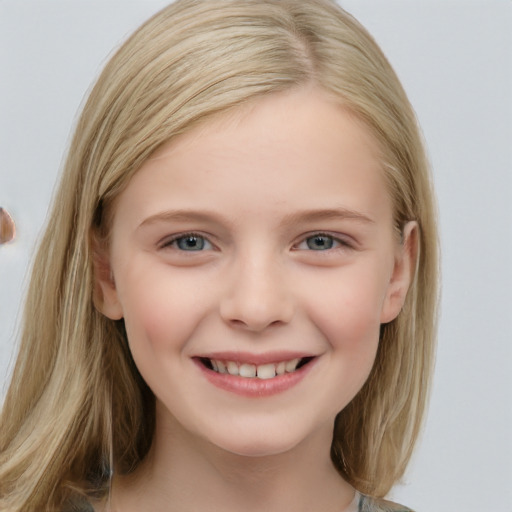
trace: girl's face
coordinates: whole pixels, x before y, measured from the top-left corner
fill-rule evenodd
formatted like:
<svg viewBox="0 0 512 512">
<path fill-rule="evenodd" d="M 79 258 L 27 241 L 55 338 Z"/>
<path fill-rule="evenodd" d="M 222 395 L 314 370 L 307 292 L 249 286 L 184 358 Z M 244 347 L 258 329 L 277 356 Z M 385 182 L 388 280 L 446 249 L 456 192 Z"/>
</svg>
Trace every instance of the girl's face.
<svg viewBox="0 0 512 512">
<path fill-rule="evenodd" d="M 238 454 L 261 455 L 281 453 L 312 439 L 330 446 L 334 418 L 360 390 L 372 367 L 378 346 L 380 325 L 395 318 L 401 308 L 409 282 L 413 251 L 408 251 L 412 234 L 402 245 L 393 229 L 392 204 L 384 182 L 378 145 L 364 125 L 316 88 L 266 96 L 246 109 L 206 123 L 161 148 L 133 178 L 116 202 L 108 261 L 113 277 L 100 280 L 103 312 L 112 319 L 124 318 L 133 359 L 157 399 L 157 426 Z"/>
</svg>

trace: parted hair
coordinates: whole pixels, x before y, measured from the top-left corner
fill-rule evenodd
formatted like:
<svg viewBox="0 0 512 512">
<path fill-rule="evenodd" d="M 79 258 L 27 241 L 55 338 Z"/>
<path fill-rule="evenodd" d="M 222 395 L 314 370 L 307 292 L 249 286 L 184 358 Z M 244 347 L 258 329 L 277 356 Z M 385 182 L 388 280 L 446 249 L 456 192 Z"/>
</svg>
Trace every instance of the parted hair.
<svg viewBox="0 0 512 512">
<path fill-rule="evenodd" d="M 397 231 L 412 219 L 419 225 L 419 251 L 415 275 L 400 315 L 382 327 L 376 361 L 366 384 L 349 405 L 338 414 L 334 428 L 331 457 L 340 474 L 360 492 L 382 497 L 403 474 L 420 431 L 427 401 L 435 348 L 438 266 L 438 251 L 435 209 L 429 168 L 415 114 L 394 71 L 369 33 L 352 17 L 331 0 L 177 0 L 152 17 L 122 45 L 107 64 L 91 92 L 78 119 L 46 229 L 34 261 L 25 308 L 18 357 L 3 408 L 0 426 L 0 510 L 11 512 L 59 511 L 78 496 L 101 496 L 106 493 L 112 472 L 127 474 L 137 468 L 151 445 L 155 420 L 155 398 L 139 374 L 128 349 L 123 321 L 110 321 L 95 308 L 94 236 L 108 243 L 113 202 L 148 157 L 164 143 L 217 115 L 266 95 L 311 84 L 321 87 L 367 124 L 382 148 L 382 168 L 392 200 Z"/>
</svg>

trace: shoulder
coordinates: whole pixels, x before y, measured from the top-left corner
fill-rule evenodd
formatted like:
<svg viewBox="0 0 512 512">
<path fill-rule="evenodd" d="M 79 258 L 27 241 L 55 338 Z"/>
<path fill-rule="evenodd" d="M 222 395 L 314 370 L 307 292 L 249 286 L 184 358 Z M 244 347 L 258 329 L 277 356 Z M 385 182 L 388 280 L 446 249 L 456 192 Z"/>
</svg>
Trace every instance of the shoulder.
<svg viewBox="0 0 512 512">
<path fill-rule="evenodd" d="M 412 510 L 404 506 L 387 500 L 374 498 L 364 495 L 360 495 L 358 510 L 358 512 L 413 512 Z"/>
</svg>

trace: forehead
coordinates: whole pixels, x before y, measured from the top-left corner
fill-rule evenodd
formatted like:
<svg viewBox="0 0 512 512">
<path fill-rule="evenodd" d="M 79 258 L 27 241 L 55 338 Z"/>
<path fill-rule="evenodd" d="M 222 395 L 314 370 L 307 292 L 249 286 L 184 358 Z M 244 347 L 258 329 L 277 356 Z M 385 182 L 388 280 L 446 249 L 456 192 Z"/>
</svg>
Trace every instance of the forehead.
<svg viewBox="0 0 512 512">
<path fill-rule="evenodd" d="M 205 120 L 184 133 L 175 137 L 156 151 L 148 161 L 154 160 L 163 156 L 210 144 L 228 145 L 231 139 L 234 147 L 245 138 L 245 142 L 257 143 L 259 140 L 263 145 L 266 135 L 272 133 L 276 143 L 287 136 L 308 130 L 312 142 L 326 141 L 337 136 L 340 144 L 349 137 L 365 146 L 365 154 L 379 161 L 383 154 L 380 143 L 362 119 L 338 98 L 314 84 L 256 97 L 242 105 L 217 114 Z"/>
<path fill-rule="evenodd" d="M 384 179 L 380 146 L 366 125 L 347 109 L 317 89 L 312 88 L 277 93 L 255 100 L 251 104 L 209 120 L 164 145 L 137 172 L 122 195 L 129 196 L 130 204 L 142 204 L 145 197 L 153 197 L 143 209 L 151 210 L 172 202 L 175 208 L 194 206 L 229 207 L 246 211 L 252 208 L 255 214 L 263 208 L 278 211 L 278 206 L 293 208 L 303 207 L 318 208 L 326 204 L 353 209 L 363 210 L 384 198 L 386 205 L 390 201 Z"/>
</svg>

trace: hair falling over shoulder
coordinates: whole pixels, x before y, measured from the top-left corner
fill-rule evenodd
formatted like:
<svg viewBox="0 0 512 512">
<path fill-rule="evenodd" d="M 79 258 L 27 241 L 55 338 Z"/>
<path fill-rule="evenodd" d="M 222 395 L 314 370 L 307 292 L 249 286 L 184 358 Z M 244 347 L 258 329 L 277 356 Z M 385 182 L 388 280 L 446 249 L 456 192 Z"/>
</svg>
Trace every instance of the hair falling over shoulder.
<svg viewBox="0 0 512 512">
<path fill-rule="evenodd" d="M 0 426 L 0 510 L 11 512 L 59 511 L 78 496 L 102 497 L 107 491 L 110 472 L 129 473 L 136 468 L 151 446 L 155 419 L 153 395 L 138 373 L 129 352 L 123 322 L 109 320 L 97 311 L 93 259 L 96 244 L 108 244 L 112 205 L 132 175 L 158 147 L 218 113 L 241 106 L 260 96 L 314 82 L 367 123 L 383 147 L 383 168 L 394 205 L 395 222 L 399 231 L 408 220 L 417 220 L 420 230 L 420 252 L 414 281 L 398 319 L 382 326 L 377 360 L 365 387 L 336 419 L 331 458 L 341 474 L 360 492 L 383 497 L 404 471 L 418 436 L 428 397 L 435 345 L 438 266 L 436 219 L 430 172 L 414 113 L 391 66 L 366 30 L 332 0 L 262 0 L 177 0 L 150 19 L 127 40 L 108 63 L 88 98 L 75 130 L 47 228 L 34 261 L 26 303 L 18 357 L 3 408 Z"/>
</svg>

